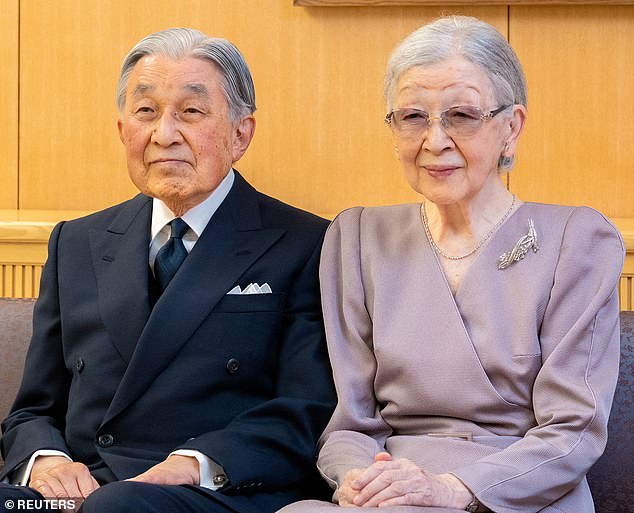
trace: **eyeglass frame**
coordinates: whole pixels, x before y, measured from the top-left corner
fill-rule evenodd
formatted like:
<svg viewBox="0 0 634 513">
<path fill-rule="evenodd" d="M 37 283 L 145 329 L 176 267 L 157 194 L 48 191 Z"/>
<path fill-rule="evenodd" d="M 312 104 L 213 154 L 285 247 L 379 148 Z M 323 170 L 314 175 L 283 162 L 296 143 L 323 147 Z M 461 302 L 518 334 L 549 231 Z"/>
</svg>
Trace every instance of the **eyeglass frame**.
<svg viewBox="0 0 634 513">
<path fill-rule="evenodd" d="M 384 121 L 388 126 L 393 127 L 392 122 L 394 113 L 400 110 L 407 110 L 419 112 L 426 116 L 427 129 L 431 128 L 433 120 L 439 120 L 444 131 L 452 137 L 469 137 L 474 135 L 481 129 L 482 124 L 472 133 L 461 136 L 455 134 L 453 135 L 449 133 L 446 123 L 446 118 L 445 114 L 449 111 L 454 109 L 458 109 L 462 107 L 467 107 L 471 109 L 476 109 L 481 112 L 479 118 L 473 118 L 483 121 L 491 120 L 494 117 L 515 104 L 509 104 L 507 105 L 503 105 L 486 113 L 483 112 L 479 107 L 464 105 L 459 105 L 451 107 L 442 111 L 439 116 L 430 116 L 428 112 L 415 108 L 395 109 L 391 111 L 384 117 Z"/>
</svg>

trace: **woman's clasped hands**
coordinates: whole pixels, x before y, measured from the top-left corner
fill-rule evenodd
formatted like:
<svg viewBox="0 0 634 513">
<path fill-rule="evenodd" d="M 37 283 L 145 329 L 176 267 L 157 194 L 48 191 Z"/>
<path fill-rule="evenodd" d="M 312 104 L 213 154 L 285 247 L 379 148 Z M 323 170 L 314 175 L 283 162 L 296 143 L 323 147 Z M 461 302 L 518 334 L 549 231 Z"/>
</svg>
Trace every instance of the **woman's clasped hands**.
<svg viewBox="0 0 634 513">
<path fill-rule="evenodd" d="M 373 507 L 382 507 L 402 505 L 465 508 L 472 498 L 471 492 L 461 481 L 451 474 L 433 474 L 422 469 L 410 460 L 405 458 L 393 459 L 391 455 L 385 452 L 376 454 L 373 464 L 366 469 L 353 469 L 347 472 L 338 491 L 339 503 L 342 506 Z"/>
</svg>

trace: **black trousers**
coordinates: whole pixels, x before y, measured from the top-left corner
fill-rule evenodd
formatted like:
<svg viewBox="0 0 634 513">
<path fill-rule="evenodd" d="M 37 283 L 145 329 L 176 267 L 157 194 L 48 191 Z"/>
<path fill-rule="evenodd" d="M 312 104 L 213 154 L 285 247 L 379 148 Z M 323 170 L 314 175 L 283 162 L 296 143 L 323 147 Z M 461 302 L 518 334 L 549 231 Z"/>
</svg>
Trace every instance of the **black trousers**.
<svg viewBox="0 0 634 513">
<path fill-rule="evenodd" d="M 177 486 L 162 486 L 143 483 L 121 481 L 105 485 L 94 492 L 84 502 L 74 499 L 61 500 L 45 499 L 37 492 L 30 488 L 0 484 L 0 513 L 20 513 L 25 511 L 54 512 L 63 507 L 81 506 L 80 513 L 220 513 L 235 513 L 235 511 L 216 501 L 211 497 L 198 491 L 195 487 Z"/>
</svg>

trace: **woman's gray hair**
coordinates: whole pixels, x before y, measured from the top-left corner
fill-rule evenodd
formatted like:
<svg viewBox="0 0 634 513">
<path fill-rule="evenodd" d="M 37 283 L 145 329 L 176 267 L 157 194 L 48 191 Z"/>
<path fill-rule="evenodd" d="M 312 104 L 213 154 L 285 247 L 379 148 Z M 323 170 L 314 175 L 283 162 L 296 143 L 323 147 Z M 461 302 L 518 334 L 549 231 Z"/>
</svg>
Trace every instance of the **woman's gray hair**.
<svg viewBox="0 0 634 513">
<path fill-rule="evenodd" d="M 179 59 L 191 56 L 206 59 L 213 63 L 221 73 L 223 92 L 228 103 L 231 120 L 235 122 L 256 110 L 254 84 L 248 67 L 240 51 L 230 42 L 221 38 L 212 38 L 199 31 L 186 28 L 172 28 L 148 35 L 136 44 L 123 60 L 116 92 L 118 109 L 123 112 L 125 106 L 127 86 L 130 75 L 134 67 L 141 58 L 150 55 L 165 55 L 173 59 Z"/>
<path fill-rule="evenodd" d="M 384 82 L 384 94 L 388 112 L 392 111 L 394 94 L 397 82 L 400 76 L 412 67 L 434 65 L 455 56 L 463 57 L 484 71 L 489 78 L 495 91 L 496 99 L 501 105 L 520 104 L 527 107 L 527 89 L 525 76 L 518 58 L 507 40 L 492 26 L 473 17 L 457 16 L 449 16 L 440 18 L 418 29 L 401 42 L 389 59 Z M 499 170 L 511 170 L 515 158 L 500 156 Z"/>
</svg>

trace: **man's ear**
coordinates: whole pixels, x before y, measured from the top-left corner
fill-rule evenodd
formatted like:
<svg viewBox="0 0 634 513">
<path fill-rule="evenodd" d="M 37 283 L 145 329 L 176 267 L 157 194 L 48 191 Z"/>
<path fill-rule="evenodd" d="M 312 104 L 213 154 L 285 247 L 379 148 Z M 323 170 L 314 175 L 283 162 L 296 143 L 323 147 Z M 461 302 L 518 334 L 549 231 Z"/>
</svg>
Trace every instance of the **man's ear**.
<svg viewBox="0 0 634 513">
<path fill-rule="evenodd" d="M 124 125 L 120 117 L 117 121 L 117 125 L 119 137 L 121 141 L 121 142 L 125 144 L 124 140 L 124 136 L 123 131 L 124 130 L 123 126 Z"/>
<path fill-rule="evenodd" d="M 243 156 L 249 146 L 254 134 L 256 123 L 255 119 L 253 115 L 247 115 L 237 122 L 234 128 L 234 133 L 232 149 L 232 162 L 235 163 Z"/>
</svg>

